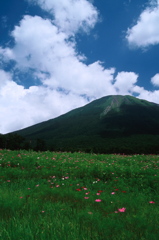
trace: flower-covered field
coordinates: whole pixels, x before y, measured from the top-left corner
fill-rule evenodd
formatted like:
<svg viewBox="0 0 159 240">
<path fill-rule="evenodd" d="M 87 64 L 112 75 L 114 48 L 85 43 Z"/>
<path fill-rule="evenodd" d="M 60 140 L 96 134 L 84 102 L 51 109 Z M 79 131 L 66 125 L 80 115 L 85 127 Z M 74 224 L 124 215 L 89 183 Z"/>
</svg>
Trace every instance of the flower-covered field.
<svg viewBox="0 0 159 240">
<path fill-rule="evenodd" d="M 0 150 L 0 217 L 1 221 L 0 228 L 0 239 L 7 240 L 95 240 L 145 240 L 159 240 L 159 156 L 155 155 L 135 155 L 131 156 L 119 155 L 101 155 L 77 153 L 18 151 Z"/>
</svg>

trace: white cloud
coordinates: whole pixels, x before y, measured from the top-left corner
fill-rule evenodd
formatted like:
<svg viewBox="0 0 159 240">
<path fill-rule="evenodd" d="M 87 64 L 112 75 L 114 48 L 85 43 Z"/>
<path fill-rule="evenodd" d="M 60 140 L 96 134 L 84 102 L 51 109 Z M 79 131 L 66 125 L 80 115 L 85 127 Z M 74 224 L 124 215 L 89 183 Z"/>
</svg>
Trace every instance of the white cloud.
<svg viewBox="0 0 159 240">
<path fill-rule="evenodd" d="M 62 114 L 67 112 L 72 109 L 82 106 L 87 103 L 87 100 L 78 95 L 72 94 L 73 93 L 66 94 L 62 94 L 64 93 L 42 86 L 33 86 L 28 89 L 26 89 L 22 86 L 15 83 L 12 79 L 10 74 L 0 70 L 0 79 L 2 80 L 3 84 L 0 85 L 0 110 L 1 114 L 0 133 L 6 133 L 12 131 L 32 125 L 36 123 L 56 117 Z"/>
<path fill-rule="evenodd" d="M 159 73 L 156 74 L 156 75 L 151 78 L 151 83 L 155 86 L 159 86 Z"/>
<path fill-rule="evenodd" d="M 1 88 L 6 85 L 6 83 L 10 81 L 12 78 L 11 74 L 4 71 L 5 70 L 0 69 L 0 88 Z"/>
<path fill-rule="evenodd" d="M 87 66 L 82 60 L 82 56 L 76 52 L 76 47 L 75 42 L 69 42 L 66 35 L 63 33 L 59 32 L 56 26 L 52 24 L 50 20 L 46 20 L 39 17 L 24 16 L 18 27 L 17 25 L 12 33 L 15 41 L 15 46 L 11 49 L 1 49 L 0 51 L 3 55 L 5 59 L 12 59 L 16 61 L 17 68 L 23 71 L 30 68 L 34 69 L 34 77 L 38 77 L 44 86 L 55 88 L 62 88 L 75 94 L 85 94 L 91 97 L 93 96 L 100 97 L 110 92 L 115 93 L 112 86 L 113 76 L 115 70 L 114 68 L 108 69 L 104 69 L 99 61 L 93 63 Z"/>
<path fill-rule="evenodd" d="M 114 86 L 119 94 L 125 95 L 128 94 L 133 93 L 133 89 L 137 81 L 138 75 L 133 72 L 119 72 L 116 77 L 116 83 L 115 81 Z"/>
<path fill-rule="evenodd" d="M 152 45 L 159 44 L 159 30 L 158 26 L 159 20 L 159 1 L 155 1 L 155 5 L 153 0 L 151 3 L 151 6 L 145 9 L 141 14 L 137 22 L 133 27 L 128 29 L 127 32 L 126 38 L 131 46 L 142 47 L 147 47 L 150 45 Z"/>
<path fill-rule="evenodd" d="M 93 28 L 96 23 L 98 18 L 98 14 L 97 10 L 89 1 L 85 0 L 57 0 L 27 0 L 30 2 L 38 5 L 43 9 L 50 13 L 53 16 L 54 20 L 54 24 L 62 31 L 68 34 L 69 35 L 73 35 L 78 31 L 82 29 L 82 30 L 87 31 L 91 28 Z"/>
<path fill-rule="evenodd" d="M 33 17 L 29 16 L 25 16 L 21 21 L 19 26 L 16 26 L 14 30 L 11 34 L 15 41 L 15 45 L 13 49 L 9 51 L 9 49 L 3 49 L 3 54 L 7 56 L 16 60 L 17 64 L 19 68 L 25 68 L 27 67 L 41 69 L 42 71 L 46 71 L 51 68 L 54 63 L 55 59 L 61 59 L 61 57 L 65 58 L 75 55 L 72 42 L 66 42 L 67 38 L 65 34 L 58 31 L 57 27 L 52 24 L 50 20 L 46 19 L 46 20 L 38 16 Z"/>
<path fill-rule="evenodd" d="M 106 70 L 97 62 L 88 66 L 83 63 L 84 57 L 76 52 L 76 44 L 73 38 L 70 39 L 70 34 L 74 34 L 81 29 L 85 30 L 93 27 L 97 19 L 97 12 L 93 6 L 87 1 L 83 0 L 81 1 L 68 1 L 62 2 L 58 1 L 46 1 L 40 2 L 47 4 L 46 10 L 53 11 L 55 18 L 54 22 L 50 19 L 44 19 L 38 16 L 33 17 L 28 15 L 24 16 L 19 25 L 15 27 L 11 34 L 15 43 L 13 48 L 4 48 L 0 47 L 0 57 L 1 65 L 6 64 L 11 60 L 14 60 L 16 64 L 12 71 L 19 71 L 26 74 L 31 68 L 33 73 L 32 79 L 37 78 L 41 81 L 42 86 L 32 86 L 27 89 L 13 81 L 12 75 L 2 70 L 0 72 L 0 110 L 3 116 L 1 118 L 0 132 L 4 133 L 25 127 L 60 115 L 70 110 L 88 103 L 88 100 L 80 95 L 87 94 L 94 95 L 103 93 L 99 89 L 95 90 L 97 78 L 97 74 L 100 69 L 103 80 L 110 82 L 114 71 L 114 69 Z M 94 73 L 95 75 L 93 90 L 91 90 L 90 86 Z M 68 18 L 67 26 L 64 26 L 66 18 Z M 81 79 L 85 76 L 86 82 Z M 49 8 L 54 6 L 54 10 Z"/>
<path fill-rule="evenodd" d="M 158 103 L 159 105 L 159 90 L 153 91 L 154 92 L 148 91 L 146 90 L 141 88 L 141 91 L 138 97 L 138 98 L 143 99 L 144 99 L 151 102 Z"/>
<path fill-rule="evenodd" d="M 151 91 L 149 91 L 145 89 L 142 87 L 135 85 L 133 88 L 133 92 L 135 95 L 139 95 L 137 97 L 140 99 L 144 99 L 151 102 L 158 103 L 159 105 L 159 90 Z"/>
</svg>

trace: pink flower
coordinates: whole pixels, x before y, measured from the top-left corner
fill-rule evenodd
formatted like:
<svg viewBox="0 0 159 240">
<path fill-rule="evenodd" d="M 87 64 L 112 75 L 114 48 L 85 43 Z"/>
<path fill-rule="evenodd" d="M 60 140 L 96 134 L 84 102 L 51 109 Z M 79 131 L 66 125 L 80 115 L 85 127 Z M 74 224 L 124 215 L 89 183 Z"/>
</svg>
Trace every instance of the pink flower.
<svg viewBox="0 0 159 240">
<path fill-rule="evenodd" d="M 113 194 L 115 194 L 115 192 L 110 193 Z"/>
<path fill-rule="evenodd" d="M 100 193 L 96 193 L 96 195 L 100 195 Z"/>
<path fill-rule="evenodd" d="M 122 208 L 117 210 L 120 212 L 125 212 L 126 210 L 126 208 Z"/>
<path fill-rule="evenodd" d="M 152 201 L 149 201 L 149 203 L 154 204 L 156 202 Z"/>
<path fill-rule="evenodd" d="M 84 199 L 89 199 L 89 197 L 84 197 Z"/>
<path fill-rule="evenodd" d="M 101 199 L 96 199 L 95 202 L 101 202 Z"/>
</svg>

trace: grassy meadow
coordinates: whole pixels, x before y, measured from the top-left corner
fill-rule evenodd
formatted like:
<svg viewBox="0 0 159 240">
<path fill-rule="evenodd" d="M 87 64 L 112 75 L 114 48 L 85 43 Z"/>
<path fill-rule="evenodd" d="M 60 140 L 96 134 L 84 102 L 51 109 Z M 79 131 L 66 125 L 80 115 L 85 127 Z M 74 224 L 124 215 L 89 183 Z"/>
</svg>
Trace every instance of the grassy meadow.
<svg viewBox="0 0 159 240">
<path fill-rule="evenodd" d="M 103 155 L 87 154 L 83 153 L 49 152 L 19 151 L 0 150 L 0 239 L 5 240 L 111 240 L 159 240 L 159 155 L 154 155 Z"/>
</svg>

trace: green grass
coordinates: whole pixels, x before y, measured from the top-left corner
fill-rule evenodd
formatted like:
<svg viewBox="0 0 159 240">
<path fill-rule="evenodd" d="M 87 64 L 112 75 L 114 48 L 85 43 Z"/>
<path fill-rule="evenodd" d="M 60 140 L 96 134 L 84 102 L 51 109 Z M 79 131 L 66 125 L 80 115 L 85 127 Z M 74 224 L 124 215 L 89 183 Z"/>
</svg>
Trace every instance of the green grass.
<svg viewBox="0 0 159 240">
<path fill-rule="evenodd" d="M 145 240 L 158 240 L 159 224 L 159 156 L 155 155 L 135 155 L 131 156 L 119 155 L 101 155 L 77 153 L 18 151 L 0 150 L 0 217 L 1 221 L 0 228 L 0 239 L 7 240 L 68 240 Z"/>
</svg>

